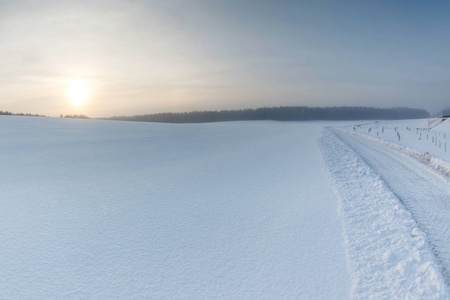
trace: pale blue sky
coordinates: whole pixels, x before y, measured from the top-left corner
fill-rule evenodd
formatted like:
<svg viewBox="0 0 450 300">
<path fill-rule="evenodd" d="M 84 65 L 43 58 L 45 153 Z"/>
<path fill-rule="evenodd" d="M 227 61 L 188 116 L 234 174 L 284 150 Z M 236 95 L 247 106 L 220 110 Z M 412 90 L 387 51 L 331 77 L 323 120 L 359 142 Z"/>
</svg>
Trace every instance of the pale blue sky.
<svg viewBox="0 0 450 300">
<path fill-rule="evenodd" d="M 0 110 L 37 113 L 51 115 L 82 113 L 92 116 L 128 115 L 168 111 L 227 109 L 288 105 L 329 106 L 351 105 L 384 107 L 403 106 L 425 108 L 433 112 L 450 106 L 450 4 L 444 1 L 239 1 L 196 0 L 188 1 L 84 1 L 0 1 Z M 65 88 L 72 78 L 84 79 L 92 89 L 87 105 L 76 108 L 69 103 Z"/>
</svg>

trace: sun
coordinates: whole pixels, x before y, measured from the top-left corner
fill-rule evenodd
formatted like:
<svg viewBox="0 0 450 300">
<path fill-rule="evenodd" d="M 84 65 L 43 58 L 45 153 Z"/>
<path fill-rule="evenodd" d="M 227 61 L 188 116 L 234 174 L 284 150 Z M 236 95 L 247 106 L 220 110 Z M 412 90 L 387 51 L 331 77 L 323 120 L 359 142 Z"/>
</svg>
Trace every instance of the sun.
<svg viewBox="0 0 450 300">
<path fill-rule="evenodd" d="M 78 80 L 73 80 L 69 82 L 67 89 L 67 94 L 71 103 L 76 106 L 81 106 L 85 104 L 89 97 L 89 93 L 90 89 L 88 84 L 83 80 L 77 79 Z"/>
</svg>

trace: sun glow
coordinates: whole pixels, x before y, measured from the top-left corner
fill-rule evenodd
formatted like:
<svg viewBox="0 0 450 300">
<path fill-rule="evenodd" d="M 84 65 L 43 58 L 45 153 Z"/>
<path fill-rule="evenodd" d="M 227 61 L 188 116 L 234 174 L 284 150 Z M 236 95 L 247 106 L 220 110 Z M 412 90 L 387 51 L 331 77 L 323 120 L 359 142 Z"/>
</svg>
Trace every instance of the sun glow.
<svg viewBox="0 0 450 300">
<path fill-rule="evenodd" d="M 73 105 L 77 106 L 81 106 L 86 103 L 89 97 L 89 93 L 90 89 L 88 85 L 85 81 L 81 80 L 72 80 L 68 85 L 67 89 L 67 93 L 70 101 Z"/>
</svg>

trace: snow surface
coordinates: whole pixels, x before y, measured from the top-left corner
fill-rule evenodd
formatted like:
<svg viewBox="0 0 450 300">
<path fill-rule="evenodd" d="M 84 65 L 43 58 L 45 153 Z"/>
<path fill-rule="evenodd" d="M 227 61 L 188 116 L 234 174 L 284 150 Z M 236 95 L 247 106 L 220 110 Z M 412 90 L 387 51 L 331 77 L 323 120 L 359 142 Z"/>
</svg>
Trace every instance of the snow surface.
<svg viewBox="0 0 450 300">
<path fill-rule="evenodd" d="M 430 214 L 431 209 L 424 213 L 419 209 L 434 207 L 435 202 L 442 202 L 436 198 L 446 192 L 438 188 L 440 182 L 434 177 L 438 174 L 427 175 L 423 170 L 426 166 L 401 153 L 382 144 L 378 144 L 339 130 L 333 130 L 325 133 L 321 141 L 323 152 L 337 191 L 341 199 L 341 207 L 347 239 L 350 264 L 354 279 L 352 287 L 352 298 L 399 299 L 407 298 L 422 299 L 447 299 L 449 295 L 443 274 L 442 261 L 436 261 L 425 234 L 413 218 L 418 216 L 422 224 L 427 223 L 432 228 L 440 227 L 440 222 Z M 439 237 L 443 237 L 444 232 L 440 232 Z M 446 241 L 442 241 L 441 246 L 446 245 Z M 442 218 L 447 219 L 444 214 L 440 214 Z M 413 215 L 408 211 L 413 209 Z"/>
<path fill-rule="evenodd" d="M 359 133 L 394 143 L 398 145 L 407 147 L 423 153 L 428 153 L 433 156 L 444 160 L 450 163 L 450 120 L 443 121 L 440 117 L 433 119 L 410 120 L 396 121 L 392 121 L 370 122 L 354 125 L 347 128 Z"/>
<path fill-rule="evenodd" d="M 335 132 L 350 146 L 380 175 L 383 180 L 412 214 L 417 223 L 419 228 L 425 232 L 430 246 L 439 265 L 445 281 L 450 285 L 450 157 L 447 147 L 447 136 L 450 132 L 450 125 L 449 120 L 435 119 L 369 123 L 346 127 Z"/>
<path fill-rule="evenodd" d="M 241 122 L 182 125 L 1 116 L 0 121 L 1 204 L 0 215 L 0 299 L 342 299 L 349 298 L 351 282 L 337 198 L 322 165 L 321 153 L 316 146 L 324 123 Z"/>
<path fill-rule="evenodd" d="M 446 143 L 450 124 L 439 119 L 373 122 L 235 122 L 204 124 L 166 124 L 0 116 L 0 185 L 2 192 L 0 205 L 0 299 L 391 299 L 449 299 L 450 241 L 450 158 Z"/>
</svg>

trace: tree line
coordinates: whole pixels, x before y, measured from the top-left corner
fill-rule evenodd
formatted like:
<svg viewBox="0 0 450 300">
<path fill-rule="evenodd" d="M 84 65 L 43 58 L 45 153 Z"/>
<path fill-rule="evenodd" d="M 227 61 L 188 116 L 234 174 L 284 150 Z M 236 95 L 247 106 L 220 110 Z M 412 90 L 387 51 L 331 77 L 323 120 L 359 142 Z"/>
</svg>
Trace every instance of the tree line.
<svg viewBox="0 0 450 300">
<path fill-rule="evenodd" d="M 68 114 L 64 115 L 62 114 L 61 113 L 60 118 L 68 118 L 85 119 L 89 119 L 91 118 L 87 116 L 82 114 L 71 114 L 73 115 Z"/>
<path fill-rule="evenodd" d="M 337 107 L 318 107 L 296 106 L 287 106 L 283 107 L 266 107 L 254 109 L 227 110 L 215 111 L 197 111 L 177 113 L 161 113 L 127 116 L 117 116 L 100 119 L 109 120 L 138 121 L 145 122 L 178 123 L 201 123 L 212 122 L 235 121 L 258 120 L 293 121 L 326 120 L 389 120 L 408 119 L 429 118 L 430 114 L 425 109 L 415 109 L 402 107 L 392 108 L 352 107 L 345 106 Z M 6 111 L 0 111 L 0 115 L 29 116 L 33 116 L 46 117 L 43 115 L 24 113 L 14 113 Z M 60 118 L 74 118 L 89 119 L 89 117 L 81 114 L 65 115 L 61 114 Z M 450 110 L 444 110 L 446 115 L 450 115 Z"/>
<path fill-rule="evenodd" d="M 410 119 L 426 118 L 430 117 L 428 111 L 421 109 L 416 109 L 400 107 L 394 108 L 353 107 L 317 107 L 295 106 L 287 106 L 285 107 L 268 107 L 253 109 L 210 111 L 198 111 L 178 113 L 162 113 L 127 116 L 116 116 L 102 119 L 114 120 L 152 122 L 173 123 L 196 123 L 213 122 L 234 121 L 257 120 L 294 121 L 325 120 L 373 120 L 378 119 L 387 120 Z"/>
<path fill-rule="evenodd" d="M 0 109 L 0 115 L 4 115 L 21 116 L 25 116 L 42 117 L 46 117 L 43 115 L 27 113 L 14 113 L 7 111 L 1 111 Z"/>
<path fill-rule="evenodd" d="M 441 113 L 442 116 L 446 116 L 446 117 L 450 116 L 450 108 L 449 108 L 442 110 Z"/>
</svg>

